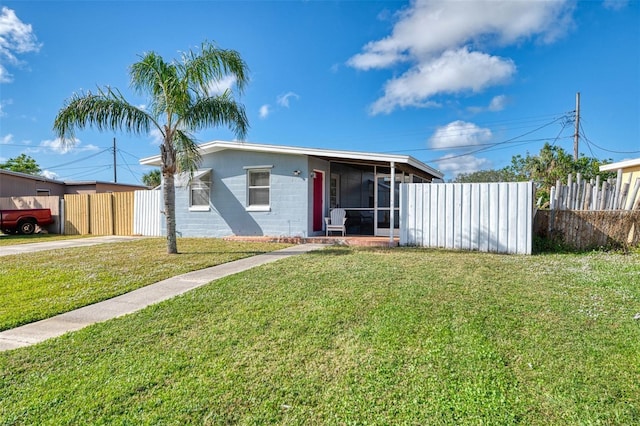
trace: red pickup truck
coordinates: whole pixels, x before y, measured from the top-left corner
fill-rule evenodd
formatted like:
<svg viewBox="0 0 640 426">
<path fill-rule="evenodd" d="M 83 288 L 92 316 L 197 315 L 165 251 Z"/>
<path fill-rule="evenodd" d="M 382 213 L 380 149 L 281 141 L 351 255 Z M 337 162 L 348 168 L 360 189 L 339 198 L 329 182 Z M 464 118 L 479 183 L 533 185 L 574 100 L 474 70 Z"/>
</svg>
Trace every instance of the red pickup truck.
<svg viewBox="0 0 640 426">
<path fill-rule="evenodd" d="M 50 209 L 17 209 L 15 210 L 0 210 L 0 230 L 7 234 L 18 232 L 22 234 L 30 234 L 34 233 L 36 229 L 36 225 L 45 226 L 54 223 Z"/>
</svg>

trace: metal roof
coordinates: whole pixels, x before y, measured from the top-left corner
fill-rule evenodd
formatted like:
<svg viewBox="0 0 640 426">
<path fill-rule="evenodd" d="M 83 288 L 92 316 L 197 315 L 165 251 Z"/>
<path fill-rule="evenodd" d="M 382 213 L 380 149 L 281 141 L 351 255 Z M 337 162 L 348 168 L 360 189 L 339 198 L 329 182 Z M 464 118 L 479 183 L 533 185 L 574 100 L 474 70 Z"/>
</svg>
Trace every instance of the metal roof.
<svg viewBox="0 0 640 426">
<path fill-rule="evenodd" d="M 390 163 L 405 164 L 428 173 L 437 178 L 443 179 L 443 173 L 412 157 L 407 155 L 387 154 L 366 152 L 335 150 L 315 148 L 297 147 L 278 145 L 257 144 L 253 143 L 224 141 L 217 140 L 199 145 L 200 154 L 204 155 L 226 150 L 234 150 L 258 152 L 279 153 L 293 155 L 303 155 L 323 158 L 329 161 L 334 160 L 349 160 L 358 162 Z M 140 160 L 140 164 L 157 166 L 161 166 L 161 159 L 160 155 L 144 158 Z"/>
</svg>

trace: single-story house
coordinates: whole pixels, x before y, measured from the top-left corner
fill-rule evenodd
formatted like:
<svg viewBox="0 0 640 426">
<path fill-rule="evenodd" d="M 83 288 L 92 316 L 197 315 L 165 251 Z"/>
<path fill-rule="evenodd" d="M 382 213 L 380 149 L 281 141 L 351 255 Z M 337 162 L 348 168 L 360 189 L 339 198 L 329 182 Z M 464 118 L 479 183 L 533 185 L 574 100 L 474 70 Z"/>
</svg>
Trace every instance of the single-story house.
<svg viewBox="0 0 640 426">
<path fill-rule="evenodd" d="M 42 176 L 27 174 L 0 169 L 0 197 L 48 196 L 63 196 L 66 194 L 82 194 L 131 191 L 147 189 L 147 186 L 97 181 L 62 181 L 46 178 Z"/>
<path fill-rule="evenodd" d="M 635 159 L 627 160 L 619 162 L 603 165 L 599 167 L 599 171 L 615 172 L 621 169 L 622 171 L 622 177 L 621 182 L 626 183 L 630 182 L 630 186 L 629 191 L 633 190 L 636 180 L 640 178 L 640 157 Z M 640 197 L 640 193 L 638 193 L 636 199 Z"/>
<path fill-rule="evenodd" d="M 347 214 L 347 235 L 390 235 L 391 227 L 397 235 L 399 222 L 399 184 L 403 182 L 442 182 L 443 173 L 410 156 L 223 141 L 213 141 L 199 146 L 202 161 L 198 170 L 192 176 L 176 175 L 176 228 L 178 235 L 220 237 L 233 235 L 242 236 L 303 236 L 324 235 L 325 218 L 331 209 L 338 207 L 345 209 Z M 160 155 L 139 160 L 142 165 L 161 166 Z"/>
</svg>

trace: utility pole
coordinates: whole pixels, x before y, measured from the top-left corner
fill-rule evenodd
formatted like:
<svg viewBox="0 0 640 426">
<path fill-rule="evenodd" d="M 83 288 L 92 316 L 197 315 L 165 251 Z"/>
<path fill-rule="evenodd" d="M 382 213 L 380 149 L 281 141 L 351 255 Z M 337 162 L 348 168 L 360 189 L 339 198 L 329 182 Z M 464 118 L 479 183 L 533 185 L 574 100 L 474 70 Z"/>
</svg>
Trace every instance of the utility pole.
<svg viewBox="0 0 640 426">
<path fill-rule="evenodd" d="M 576 92 L 576 108 L 575 123 L 574 146 L 574 161 L 578 161 L 578 150 L 579 136 L 580 114 L 580 92 Z"/>
<path fill-rule="evenodd" d="M 114 179 L 114 183 L 117 183 L 117 173 L 116 154 L 116 139 L 114 136 L 113 141 L 113 165 Z"/>
</svg>

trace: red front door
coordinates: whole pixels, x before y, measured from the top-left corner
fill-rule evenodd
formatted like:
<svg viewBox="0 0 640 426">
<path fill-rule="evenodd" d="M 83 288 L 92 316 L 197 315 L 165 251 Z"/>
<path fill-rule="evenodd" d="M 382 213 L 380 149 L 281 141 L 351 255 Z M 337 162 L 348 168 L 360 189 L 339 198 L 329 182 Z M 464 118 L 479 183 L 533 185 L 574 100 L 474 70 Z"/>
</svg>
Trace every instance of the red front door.
<svg viewBox="0 0 640 426">
<path fill-rule="evenodd" d="M 324 214 L 323 209 L 323 201 L 324 197 L 323 188 L 324 174 L 323 172 L 315 171 L 315 176 L 313 179 L 313 231 L 322 231 L 323 225 L 323 218 Z"/>
</svg>

